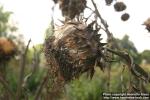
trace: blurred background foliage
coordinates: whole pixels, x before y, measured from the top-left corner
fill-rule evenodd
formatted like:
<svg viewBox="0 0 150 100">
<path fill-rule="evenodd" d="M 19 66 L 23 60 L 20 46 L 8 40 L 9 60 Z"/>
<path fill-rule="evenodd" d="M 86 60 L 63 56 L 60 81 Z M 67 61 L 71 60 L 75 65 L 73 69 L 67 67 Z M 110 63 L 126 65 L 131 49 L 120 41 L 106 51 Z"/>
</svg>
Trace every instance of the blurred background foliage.
<svg viewBox="0 0 150 100">
<path fill-rule="evenodd" d="M 96 73 L 93 78 L 94 79 L 89 79 L 86 74 L 84 74 L 77 80 L 72 81 L 69 83 L 65 85 L 65 90 L 63 95 L 62 100 L 100 100 L 102 93 L 104 92 L 126 92 L 128 87 L 129 87 L 129 81 L 130 75 L 126 68 L 126 66 L 124 70 L 123 63 L 113 62 L 113 67 L 112 67 L 110 83 L 110 87 L 109 91 L 107 89 L 107 73 L 103 72 L 98 69 L 96 69 Z M 19 79 L 19 75 L 20 69 L 21 68 L 20 64 L 22 60 L 21 57 L 23 54 L 26 47 L 24 43 L 22 35 L 16 36 L 10 33 L 16 31 L 17 27 L 9 23 L 9 18 L 12 13 L 10 12 L 4 11 L 2 6 L 0 6 L 0 37 L 3 37 L 8 38 L 15 42 L 17 48 L 17 52 L 13 58 L 8 61 L 7 60 L 5 64 L 1 63 L 0 64 L 0 75 L 8 84 L 13 93 L 16 93 Z M 27 100 L 26 98 L 30 99 L 28 100 L 33 100 L 40 85 L 43 79 L 46 74 L 47 70 L 46 64 L 43 52 L 43 44 L 38 44 L 28 49 L 25 59 L 26 59 L 25 65 L 23 82 L 22 86 L 23 88 L 22 92 L 23 92 L 22 98 Z M 145 70 L 149 72 L 150 72 L 150 50 L 146 50 L 140 53 L 137 50 L 132 41 L 130 41 L 129 36 L 125 35 L 122 39 L 118 39 L 116 38 L 117 45 L 122 49 L 126 48 L 127 50 L 133 57 L 138 64 L 142 65 Z M 9 95 L 7 90 L 6 89 L 3 85 L 3 81 L 1 79 L 0 84 L 0 100 L 11 100 Z M 47 28 L 46 33 L 49 33 L 48 36 L 52 34 L 51 28 L 52 30 L 51 24 L 48 29 Z M 150 92 L 150 84 L 146 84 L 146 90 Z M 47 87 L 42 87 L 44 88 L 42 93 L 44 94 L 46 90 L 44 89 Z M 41 95 L 41 99 L 42 97 L 44 95 Z"/>
</svg>

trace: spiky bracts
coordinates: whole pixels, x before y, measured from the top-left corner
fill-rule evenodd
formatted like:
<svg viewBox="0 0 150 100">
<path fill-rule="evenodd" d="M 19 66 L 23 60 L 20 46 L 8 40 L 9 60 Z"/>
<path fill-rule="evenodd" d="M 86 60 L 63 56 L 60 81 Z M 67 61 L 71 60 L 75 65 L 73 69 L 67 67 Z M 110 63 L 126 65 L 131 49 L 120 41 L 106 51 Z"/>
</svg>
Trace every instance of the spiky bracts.
<svg viewBox="0 0 150 100">
<path fill-rule="evenodd" d="M 148 30 L 149 33 L 150 31 L 150 18 L 149 18 L 142 24 L 145 25 L 147 30 Z"/>
<path fill-rule="evenodd" d="M 98 34 L 98 30 L 93 30 L 93 23 L 89 25 L 86 25 L 82 23 L 75 23 L 69 22 L 59 28 L 54 34 L 54 36 L 51 36 L 46 42 L 45 54 L 47 59 L 47 63 L 52 62 L 47 55 L 51 53 L 54 57 L 58 67 L 54 68 L 53 69 L 57 70 L 64 79 L 65 81 L 69 81 L 73 79 L 78 78 L 82 73 L 86 72 L 90 72 L 90 76 L 92 77 L 94 73 L 94 66 L 98 66 L 97 65 L 100 61 L 103 54 L 101 49 L 105 44 L 100 42 L 101 38 L 99 37 L 102 35 Z"/>
</svg>

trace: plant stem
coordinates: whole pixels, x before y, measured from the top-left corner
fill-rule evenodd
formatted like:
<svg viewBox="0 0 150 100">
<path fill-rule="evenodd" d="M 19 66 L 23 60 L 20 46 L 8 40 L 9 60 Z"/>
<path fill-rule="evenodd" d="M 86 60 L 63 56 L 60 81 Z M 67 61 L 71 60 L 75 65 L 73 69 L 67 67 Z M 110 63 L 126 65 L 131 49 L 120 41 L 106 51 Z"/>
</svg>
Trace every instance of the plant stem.
<svg viewBox="0 0 150 100">
<path fill-rule="evenodd" d="M 24 75 L 24 71 L 26 63 L 26 56 L 29 46 L 29 45 L 31 41 L 31 38 L 28 42 L 28 43 L 24 52 L 22 56 L 21 57 L 20 70 L 20 72 L 18 84 L 16 96 L 16 100 L 20 100 L 20 99 L 22 92 L 22 86 Z"/>
</svg>

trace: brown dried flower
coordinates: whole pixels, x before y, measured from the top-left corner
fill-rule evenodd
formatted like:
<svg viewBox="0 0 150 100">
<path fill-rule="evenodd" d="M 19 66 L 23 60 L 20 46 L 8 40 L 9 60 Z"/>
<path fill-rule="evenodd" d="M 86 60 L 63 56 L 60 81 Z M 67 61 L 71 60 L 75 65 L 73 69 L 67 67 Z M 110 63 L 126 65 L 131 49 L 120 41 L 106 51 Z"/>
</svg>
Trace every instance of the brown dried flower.
<svg viewBox="0 0 150 100">
<path fill-rule="evenodd" d="M 150 32 L 150 18 L 149 18 L 142 24 L 145 25 L 147 30 Z"/>
<path fill-rule="evenodd" d="M 72 19 L 76 17 L 74 16 L 77 16 L 84 11 L 84 10 L 86 6 L 87 1 L 85 0 L 60 0 L 59 5 L 62 12 L 62 14 L 64 17 Z"/>
<path fill-rule="evenodd" d="M 126 5 L 122 2 L 116 2 L 114 5 L 114 7 L 115 11 L 119 12 L 125 10 L 126 9 Z"/>
<path fill-rule="evenodd" d="M 4 37 L 0 37 L 0 62 L 6 60 L 10 59 L 15 53 L 16 51 L 16 46 L 12 40 L 11 42 L 11 40 Z"/>
<path fill-rule="evenodd" d="M 106 4 L 107 6 L 108 4 L 108 6 L 112 4 L 113 0 L 105 0 Z"/>
<path fill-rule="evenodd" d="M 47 59 L 49 59 L 49 56 L 47 56 L 51 53 L 54 57 L 57 63 L 61 76 L 66 80 L 64 81 L 69 81 L 75 78 L 78 78 L 82 73 L 87 72 L 88 72 L 91 78 L 93 78 L 92 77 L 94 73 L 94 66 L 99 66 L 103 53 L 102 52 L 103 49 L 102 48 L 105 44 L 100 42 L 100 34 L 98 34 L 98 30 L 93 30 L 93 23 L 87 26 L 85 24 L 79 23 L 72 23 L 72 22 L 64 25 L 54 33 L 54 36 L 47 40 L 46 44 L 45 45 L 45 54 Z M 53 69 L 58 71 L 57 68 L 50 68 L 51 70 Z M 47 60 L 48 64 L 49 63 L 53 61 Z M 52 71 L 55 72 L 57 71 Z"/>
<path fill-rule="evenodd" d="M 128 13 L 124 13 L 121 17 L 122 22 L 123 21 L 127 21 L 129 18 L 130 17 Z"/>
</svg>

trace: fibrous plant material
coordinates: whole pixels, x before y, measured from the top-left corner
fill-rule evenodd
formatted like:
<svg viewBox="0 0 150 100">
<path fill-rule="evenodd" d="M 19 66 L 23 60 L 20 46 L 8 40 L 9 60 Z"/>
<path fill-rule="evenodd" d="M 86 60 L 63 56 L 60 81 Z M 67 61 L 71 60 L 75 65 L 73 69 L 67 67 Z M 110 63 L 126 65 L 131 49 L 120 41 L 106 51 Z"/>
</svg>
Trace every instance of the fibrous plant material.
<svg viewBox="0 0 150 100">
<path fill-rule="evenodd" d="M 115 11 L 119 12 L 125 10 L 126 9 L 126 5 L 122 2 L 116 2 L 114 5 L 114 7 Z"/>
<path fill-rule="evenodd" d="M 60 9 L 61 9 L 62 13 L 63 16 L 69 19 L 72 19 L 79 15 L 80 15 L 80 12 L 81 14 L 84 10 L 86 6 L 87 1 L 85 0 L 53 0 L 56 4 L 58 1 L 59 5 Z"/>
<path fill-rule="evenodd" d="M 105 0 L 106 4 L 107 6 L 108 4 L 108 6 L 112 4 L 113 0 Z"/>
<path fill-rule="evenodd" d="M 128 13 L 124 13 L 121 17 L 122 22 L 123 21 L 127 21 L 129 18 L 130 17 Z"/>
<path fill-rule="evenodd" d="M 150 18 L 149 18 L 142 24 L 145 25 L 147 30 L 148 30 L 149 33 L 150 31 Z"/>
<path fill-rule="evenodd" d="M 65 81 L 69 81 L 77 78 L 83 73 L 87 71 L 91 79 L 94 73 L 94 66 L 100 66 L 102 69 L 101 63 L 102 62 L 100 62 L 103 56 L 103 49 L 102 49 L 105 44 L 100 42 L 101 38 L 99 37 L 102 35 L 98 34 L 98 30 L 93 30 L 93 26 L 94 22 L 88 25 L 82 24 L 84 23 L 74 22 L 69 22 L 64 25 L 60 27 L 57 31 L 55 31 L 54 35 L 49 38 L 46 42 L 45 49 L 46 52 L 45 53 L 47 60 L 48 64 L 50 62 L 52 62 L 47 55 L 51 54 L 49 53 L 53 54 L 54 57 L 58 66 L 58 67 L 53 68 L 54 70 L 58 70 L 57 71 Z"/>
<path fill-rule="evenodd" d="M 11 40 L 4 37 L 0 37 L 0 62 L 4 62 L 8 60 L 12 57 L 13 57 L 16 52 L 16 47 L 15 43 Z"/>
</svg>

